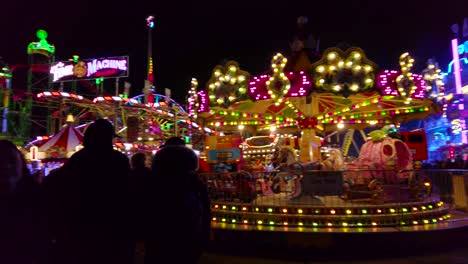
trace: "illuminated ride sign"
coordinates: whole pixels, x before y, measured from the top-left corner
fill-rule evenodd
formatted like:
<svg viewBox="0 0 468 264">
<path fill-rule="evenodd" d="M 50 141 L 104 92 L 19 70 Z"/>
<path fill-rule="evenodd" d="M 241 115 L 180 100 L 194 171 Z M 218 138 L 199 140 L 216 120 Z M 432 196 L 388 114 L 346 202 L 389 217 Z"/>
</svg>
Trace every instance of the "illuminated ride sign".
<svg viewBox="0 0 468 264">
<path fill-rule="evenodd" d="M 56 62 L 51 65 L 50 72 L 53 82 L 71 81 L 101 78 L 107 78 L 128 77 L 128 72 L 129 60 L 127 56 L 121 57 L 114 57 L 94 59 L 80 60 L 76 62 L 72 61 Z"/>
<path fill-rule="evenodd" d="M 464 55 L 462 54 L 468 53 L 468 41 L 465 41 L 465 42 L 459 45 L 458 46 L 458 51 L 459 55 Z"/>
</svg>

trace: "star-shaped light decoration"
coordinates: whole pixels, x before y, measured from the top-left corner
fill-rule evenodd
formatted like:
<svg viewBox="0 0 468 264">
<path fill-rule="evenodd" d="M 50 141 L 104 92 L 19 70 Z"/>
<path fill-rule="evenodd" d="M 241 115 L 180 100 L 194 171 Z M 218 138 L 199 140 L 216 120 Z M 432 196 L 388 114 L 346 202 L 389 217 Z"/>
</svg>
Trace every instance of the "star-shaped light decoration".
<svg viewBox="0 0 468 264">
<path fill-rule="evenodd" d="M 374 87 L 374 83 L 376 64 L 367 59 L 363 51 L 359 48 L 351 48 L 345 51 L 345 52 L 337 48 L 330 48 L 325 51 L 322 59 L 312 65 L 314 83 L 319 91 L 326 92 L 339 93 L 346 97 L 353 93 L 357 93 L 370 90 Z"/>
<path fill-rule="evenodd" d="M 225 67 L 219 65 L 215 67 L 213 71 L 212 76 L 208 82 L 209 99 L 212 105 L 218 105 L 226 108 L 233 103 L 240 100 L 244 99 L 247 93 L 247 86 L 249 79 L 249 74 L 245 71 L 240 70 L 238 63 L 234 61 L 227 62 Z"/>
</svg>

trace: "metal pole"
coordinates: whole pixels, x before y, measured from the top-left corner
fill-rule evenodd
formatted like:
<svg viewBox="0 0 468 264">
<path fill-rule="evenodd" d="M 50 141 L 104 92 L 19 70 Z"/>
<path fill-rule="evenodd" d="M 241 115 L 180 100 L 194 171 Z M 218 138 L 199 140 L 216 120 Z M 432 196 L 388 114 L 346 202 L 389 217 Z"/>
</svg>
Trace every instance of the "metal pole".
<svg viewBox="0 0 468 264">
<path fill-rule="evenodd" d="M 115 87 L 115 96 L 119 96 L 119 77 L 116 78 Z"/>
<path fill-rule="evenodd" d="M 118 104 L 115 108 L 114 113 L 114 133 L 117 133 L 119 130 L 117 125 L 117 121 L 118 115 L 117 113 L 120 106 L 121 106 L 121 102 L 120 100 Z M 116 78 L 115 85 L 115 96 L 119 97 L 119 78 Z"/>
<path fill-rule="evenodd" d="M 177 113 L 178 112 L 174 111 L 174 123 L 175 121 L 174 126 L 174 131 L 175 129 L 174 134 L 177 138 L 179 135 L 178 129 L 177 118 Z"/>
<path fill-rule="evenodd" d="M 6 81 L 6 88 L 4 92 L 4 107 L 2 121 L 2 133 L 7 133 L 7 119 L 9 103 L 9 95 L 11 87 L 11 82 L 9 78 L 7 78 Z"/>
</svg>

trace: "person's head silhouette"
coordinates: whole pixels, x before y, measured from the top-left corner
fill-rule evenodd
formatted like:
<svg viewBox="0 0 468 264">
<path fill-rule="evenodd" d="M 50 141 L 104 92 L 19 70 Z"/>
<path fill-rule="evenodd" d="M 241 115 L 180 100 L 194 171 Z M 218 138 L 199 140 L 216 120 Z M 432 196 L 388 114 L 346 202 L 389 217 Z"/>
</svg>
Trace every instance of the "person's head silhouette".
<svg viewBox="0 0 468 264">
<path fill-rule="evenodd" d="M 131 164 L 133 169 L 140 169 L 145 167 L 146 155 L 145 153 L 135 153 L 131 158 Z"/>
<path fill-rule="evenodd" d="M 28 171 L 26 165 L 24 158 L 21 153 L 13 143 L 7 140 L 0 140 L 0 194 L 10 193 L 14 191 L 18 182 L 23 178 Z"/>
<path fill-rule="evenodd" d="M 83 145 L 85 148 L 92 149 L 112 149 L 113 141 L 114 136 L 115 138 L 114 128 L 112 124 L 107 120 L 103 119 L 99 119 L 89 125 L 85 132 L 84 136 Z"/>
<path fill-rule="evenodd" d="M 166 140 L 166 141 L 162 147 L 171 146 L 184 146 L 186 145 L 184 140 L 180 137 L 170 137 L 170 138 Z"/>
</svg>

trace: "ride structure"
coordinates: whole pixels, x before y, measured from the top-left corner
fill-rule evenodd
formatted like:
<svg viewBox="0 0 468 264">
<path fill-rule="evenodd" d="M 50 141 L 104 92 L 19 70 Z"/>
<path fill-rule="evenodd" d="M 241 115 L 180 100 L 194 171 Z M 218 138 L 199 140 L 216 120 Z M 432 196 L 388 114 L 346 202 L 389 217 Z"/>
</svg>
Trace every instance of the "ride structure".
<svg viewBox="0 0 468 264">
<path fill-rule="evenodd" d="M 154 17 L 150 16 L 146 21 L 149 29 L 148 50 L 148 73 L 142 95 L 130 97 L 131 83 L 125 82 L 122 88 L 120 80 L 129 77 L 129 58 L 125 56 L 119 56 L 83 59 L 74 54 L 70 60 L 53 62 L 44 66 L 47 78 L 50 83 L 46 88 L 41 89 L 33 96 L 35 104 L 47 106 L 49 111 L 47 126 L 50 133 L 44 133 L 26 145 L 27 150 L 37 148 L 35 157 L 43 157 L 50 158 L 50 153 L 45 152 L 45 146 L 53 145 L 56 154 L 63 158 L 69 157 L 72 153 L 66 144 L 57 144 L 53 142 L 66 142 L 66 139 L 56 140 L 61 135 L 73 135 L 69 131 L 82 133 L 90 123 L 99 118 L 104 118 L 113 123 L 118 138 L 115 147 L 129 155 L 141 151 L 153 154 L 166 139 L 172 136 L 184 136 L 189 139 L 194 138 L 201 142 L 202 135 L 214 133 L 198 124 L 192 119 L 182 105 L 171 99 L 169 94 L 163 95 L 155 93 L 151 41 L 151 30 L 154 25 Z M 37 43 L 32 43 L 28 49 L 33 51 L 38 47 L 49 47 L 47 51 L 56 49 L 46 45 L 44 31 L 41 31 L 41 41 Z M 74 142 L 81 144 L 80 136 L 76 136 Z M 114 86 L 108 85 L 114 82 Z"/>
<path fill-rule="evenodd" d="M 242 70 L 239 63 L 232 61 L 215 67 L 204 91 L 191 92 L 192 99 L 200 106 L 196 111 L 199 122 L 224 135 L 243 135 L 247 129 L 253 137 L 276 137 L 287 134 L 298 138 L 298 146 L 285 148 L 280 144 L 254 149 L 252 143 L 245 153 L 245 167 L 238 166 L 239 173 L 207 174 L 207 182 L 217 198 L 213 202 L 213 222 L 221 224 L 228 223 L 258 226 L 333 227 L 362 227 L 416 225 L 441 222 L 447 219 L 449 209 L 432 190 L 432 183 L 427 176 L 413 170 L 410 150 L 404 142 L 390 137 L 391 132 L 380 132 L 380 138 L 376 140 L 369 139 L 363 130 L 370 127 L 379 128 L 392 125 L 396 128 L 402 123 L 415 119 L 422 119 L 440 110 L 440 100 L 433 100 L 422 76 L 411 72 L 415 61 L 407 52 L 399 57 L 400 71 L 380 70 L 376 64 L 366 57 L 365 52 L 357 47 L 334 47 L 326 49 L 319 58 L 307 48 L 306 38 L 297 38 L 290 59 L 279 53 L 272 57 L 270 73 L 256 76 Z M 368 151 L 357 157 L 357 163 L 342 156 L 341 150 L 349 148 L 356 133 L 367 142 Z M 279 151 L 289 149 L 278 161 L 277 171 L 261 170 L 251 162 L 269 163 L 265 158 L 276 154 L 266 150 L 275 148 Z M 323 139 L 339 130 L 351 135 L 338 148 L 321 151 L 324 144 Z M 362 183 L 365 188 L 363 197 L 356 198 L 357 185 L 349 186 L 351 179 L 356 175 L 363 179 L 369 176 L 370 180 Z M 371 159 L 366 161 L 364 157 L 366 153 Z M 254 167 L 253 171 L 242 171 Z M 400 195 L 408 197 L 399 200 Z M 245 196 L 246 189 L 251 195 Z M 285 141 L 271 140 L 276 143 Z"/>
</svg>

